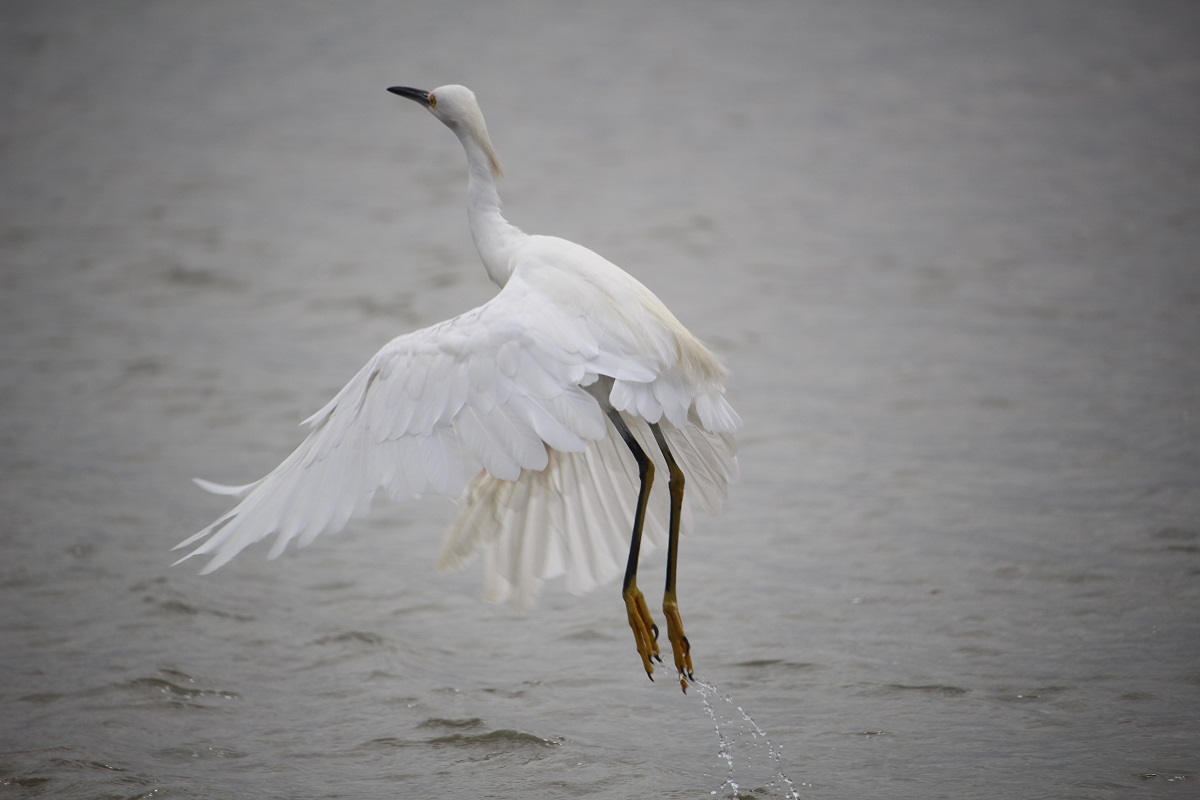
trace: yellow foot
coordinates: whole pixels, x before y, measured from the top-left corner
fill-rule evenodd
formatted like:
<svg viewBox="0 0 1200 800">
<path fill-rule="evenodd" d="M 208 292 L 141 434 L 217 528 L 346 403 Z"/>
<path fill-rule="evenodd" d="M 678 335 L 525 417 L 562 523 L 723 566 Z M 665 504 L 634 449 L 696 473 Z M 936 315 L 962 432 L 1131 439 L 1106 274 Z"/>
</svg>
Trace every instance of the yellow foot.
<svg viewBox="0 0 1200 800">
<path fill-rule="evenodd" d="M 634 582 L 622 593 L 627 609 L 629 623 L 634 635 L 637 649 L 649 678 L 653 680 L 653 671 L 652 658 L 662 662 L 657 642 L 658 628 L 654 623 L 643 595 Z"/>
<path fill-rule="evenodd" d="M 690 651 L 690 644 L 684 632 L 683 626 L 676 600 L 672 594 L 668 594 L 664 599 L 663 609 L 667 624 L 668 637 L 672 647 L 675 665 L 679 675 L 682 690 L 686 693 L 689 679 L 694 680 L 693 667 Z"/>
</svg>

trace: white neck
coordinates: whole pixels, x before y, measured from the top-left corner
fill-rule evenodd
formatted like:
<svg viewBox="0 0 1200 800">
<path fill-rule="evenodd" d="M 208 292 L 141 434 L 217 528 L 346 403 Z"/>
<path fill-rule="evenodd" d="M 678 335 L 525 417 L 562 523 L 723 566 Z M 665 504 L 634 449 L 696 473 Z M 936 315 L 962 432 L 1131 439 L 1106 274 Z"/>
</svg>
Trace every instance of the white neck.
<svg viewBox="0 0 1200 800">
<path fill-rule="evenodd" d="M 469 172 L 468 181 L 468 215 L 471 232 L 478 252 L 490 279 L 503 288 L 513 270 L 512 257 L 527 238 L 526 234 L 506 221 L 500 211 L 501 204 L 492 167 L 492 161 L 484 147 L 468 131 L 459 135 L 467 156 Z"/>
</svg>

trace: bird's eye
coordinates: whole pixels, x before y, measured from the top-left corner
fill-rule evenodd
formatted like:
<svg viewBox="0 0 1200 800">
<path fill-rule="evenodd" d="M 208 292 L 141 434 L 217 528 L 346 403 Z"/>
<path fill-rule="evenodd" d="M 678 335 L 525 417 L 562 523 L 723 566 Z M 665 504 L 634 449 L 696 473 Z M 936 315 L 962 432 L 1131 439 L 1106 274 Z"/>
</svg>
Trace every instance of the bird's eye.
<svg viewBox="0 0 1200 800">
<path fill-rule="evenodd" d="M 428 96 L 429 108 L 436 108 L 437 102 L 436 96 L 431 93 Z"/>
</svg>

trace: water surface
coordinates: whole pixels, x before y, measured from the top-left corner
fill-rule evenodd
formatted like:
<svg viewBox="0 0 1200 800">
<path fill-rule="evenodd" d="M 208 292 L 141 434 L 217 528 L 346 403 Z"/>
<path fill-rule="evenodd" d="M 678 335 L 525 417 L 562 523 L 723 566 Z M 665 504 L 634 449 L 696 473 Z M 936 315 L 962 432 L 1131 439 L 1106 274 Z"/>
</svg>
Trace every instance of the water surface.
<svg viewBox="0 0 1200 800">
<path fill-rule="evenodd" d="M 1200 12 L 1186 2 L 808 3 L 413 4 L 8 2 L 0 13 L 0 510 L 0 785 L 14 798 L 699 797 L 731 794 L 730 771 L 744 797 L 785 797 L 780 767 L 803 798 L 1194 797 L 1200 776 L 1200 357 Z M 478 567 L 447 577 L 432 570 L 452 503 L 378 504 L 368 520 L 273 563 L 252 550 L 210 577 L 170 565 L 169 547 L 225 510 L 188 480 L 252 481 L 300 441 L 297 427 L 392 336 L 455 314 L 491 296 L 465 226 L 462 152 L 442 125 L 384 92 L 385 86 L 472 85 L 510 177 L 501 188 L 515 224 L 583 242 L 635 273 L 731 365 L 730 397 L 743 416 L 742 479 L 720 519 L 703 518 L 682 549 L 681 601 L 700 676 L 719 690 L 708 698 L 642 675 L 615 586 L 576 599 L 552 583 L 528 615 L 483 604 Z M 643 565 L 646 587 L 663 564 L 656 553 Z"/>
</svg>

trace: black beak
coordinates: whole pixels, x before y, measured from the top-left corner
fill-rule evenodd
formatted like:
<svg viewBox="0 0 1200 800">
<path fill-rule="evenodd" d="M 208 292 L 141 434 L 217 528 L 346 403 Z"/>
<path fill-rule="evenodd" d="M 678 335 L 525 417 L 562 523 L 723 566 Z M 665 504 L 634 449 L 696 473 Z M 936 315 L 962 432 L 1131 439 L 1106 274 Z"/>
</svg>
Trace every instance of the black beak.
<svg viewBox="0 0 1200 800">
<path fill-rule="evenodd" d="M 397 95 L 416 101 L 426 108 L 430 108 L 429 92 L 424 90 L 401 86 L 388 87 L 388 91 Z"/>
</svg>

